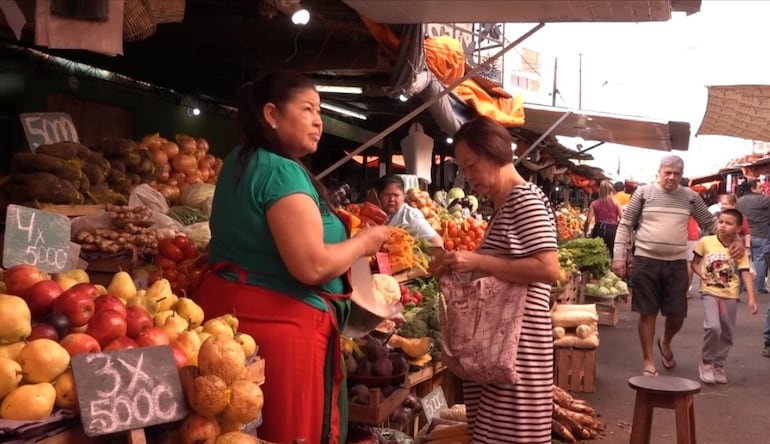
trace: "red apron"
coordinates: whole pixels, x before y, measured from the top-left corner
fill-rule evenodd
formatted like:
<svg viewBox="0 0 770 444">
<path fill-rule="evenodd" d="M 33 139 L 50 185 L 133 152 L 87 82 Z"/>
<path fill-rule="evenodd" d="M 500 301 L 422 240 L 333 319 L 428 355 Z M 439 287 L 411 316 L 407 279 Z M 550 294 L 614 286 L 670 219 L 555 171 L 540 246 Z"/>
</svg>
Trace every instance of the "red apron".
<svg viewBox="0 0 770 444">
<path fill-rule="evenodd" d="M 310 444 L 325 442 L 332 444 L 340 444 L 340 413 L 338 407 L 339 392 L 344 376 L 341 365 L 340 329 L 331 302 L 350 298 L 350 283 L 349 272 L 343 279 L 347 293 L 334 294 L 311 288 L 326 301 L 328 309 L 324 312 L 296 298 L 266 288 L 248 284 L 247 275 L 253 274 L 231 263 L 218 263 L 206 272 L 195 298 L 209 318 L 229 313 L 237 316 L 240 322 L 239 330 L 252 335 L 259 347 L 258 354 L 265 359 L 266 380 L 263 389 L 265 400 L 262 425 L 258 430 L 259 438 L 274 442 L 291 442 L 296 439 L 304 439 Z M 331 412 L 329 436 L 322 440 L 325 383 L 324 378 L 326 360 L 329 344 L 332 348 L 333 376 L 331 398 Z M 238 281 L 227 280 L 218 274 L 224 271 L 236 272 Z"/>
</svg>

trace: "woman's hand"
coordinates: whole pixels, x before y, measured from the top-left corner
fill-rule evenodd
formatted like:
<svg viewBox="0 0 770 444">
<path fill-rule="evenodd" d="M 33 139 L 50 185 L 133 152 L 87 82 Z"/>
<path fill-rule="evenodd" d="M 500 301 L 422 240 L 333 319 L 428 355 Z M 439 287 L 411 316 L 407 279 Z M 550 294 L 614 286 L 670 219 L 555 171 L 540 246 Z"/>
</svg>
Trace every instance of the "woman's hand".
<svg viewBox="0 0 770 444">
<path fill-rule="evenodd" d="M 363 256 L 371 256 L 377 253 L 380 249 L 383 243 L 385 243 L 388 239 L 390 234 L 388 227 L 380 225 L 381 226 L 372 226 L 363 228 L 358 231 L 354 237 L 362 243 L 364 250 Z"/>
<path fill-rule="evenodd" d="M 467 273 L 477 271 L 479 263 L 480 255 L 469 251 L 451 251 L 437 257 L 430 263 L 430 272 L 439 276 L 448 272 Z"/>
</svg>

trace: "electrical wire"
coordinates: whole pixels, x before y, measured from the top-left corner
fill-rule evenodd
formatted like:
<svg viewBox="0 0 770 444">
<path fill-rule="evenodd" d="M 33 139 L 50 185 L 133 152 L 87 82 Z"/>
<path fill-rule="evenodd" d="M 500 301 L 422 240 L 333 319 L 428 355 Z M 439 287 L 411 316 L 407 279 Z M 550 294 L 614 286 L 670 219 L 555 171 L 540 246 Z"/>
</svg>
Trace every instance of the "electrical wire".
<svg viewBox="0 0 770 444">
<path fill-rule="evenodd" d="M 284 63 L 287 63 L 292 59 L 298 54 L 298 39 L 300 34 L 304 27 L 305 26 L 300 26 L 298 29 L 294 39 L 294 52 L 289 57 L 284 60 Z"/>
</svg>

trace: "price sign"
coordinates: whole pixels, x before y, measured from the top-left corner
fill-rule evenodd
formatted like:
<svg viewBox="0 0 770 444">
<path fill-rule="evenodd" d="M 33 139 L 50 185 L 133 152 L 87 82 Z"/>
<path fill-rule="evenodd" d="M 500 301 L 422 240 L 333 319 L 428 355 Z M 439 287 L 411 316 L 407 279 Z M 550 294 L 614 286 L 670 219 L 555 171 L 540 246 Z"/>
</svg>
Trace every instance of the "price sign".
<svg viewBox="0 0 770 444">
<path fill-rule="evenodd" d="M 79 142 L 77 131 L 71 117 L 66 113 L 25 113 L 20 115 L 20 119 L 29 146 L 32 152 L 35 152 L 38 146 L 44 144 L 50 144 L 58 142 Z"/>
<path fill-rule="evenodd" d="M 96 436 L 142 428 L 158 424 L 173 422 L 184 418 L 187 414 L 181 384 L 171 348 L 167 346 L 158 346 L 122 350 L 106 353 L 92 353 L 76 355 L 71 361 L 83 428 L 87 436 Z"/>
<path fill-rule="evenodd" d="M 441 411 L 448 409 L 447 402 L 442 388 L 438 387 L 425 396 L 421 398 L 421 404 L 427 420 L 429 424 L 434 417 L 439 417 Z"/>
<path fill-rule="evenodd" d="M 72 267 L 69 259 L 70 249 L 70 239 L 71 223 L 67 217 L 39 210 L 11 204 L 7 209 L 4 239 L 3 266 L 7 268 L 15 265 L 24 264 L 34 265 L 40 270 L 51 273 L 64 272 Z"/>
</svg>

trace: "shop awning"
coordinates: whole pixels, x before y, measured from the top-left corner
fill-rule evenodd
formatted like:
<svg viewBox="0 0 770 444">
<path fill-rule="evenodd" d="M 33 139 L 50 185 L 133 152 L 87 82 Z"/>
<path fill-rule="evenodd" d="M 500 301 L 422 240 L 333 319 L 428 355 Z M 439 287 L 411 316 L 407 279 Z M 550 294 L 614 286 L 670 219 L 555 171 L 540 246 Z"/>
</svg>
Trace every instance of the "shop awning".
<svg viewBox="0 0 770 444">
<path fill-rule="evenodd" d="M 400 0 L 342 0 L 348 5 L 361 14 L 379 23 L 502 23 L 573 22 L 630 22 L 663 21 L 669 20 L 673 11 L 679 11 L 691 14 L 700 11 L 701 0 L 648 0 L 626 1 L 592 0 Z"/>
<path fill-rule="evenodd" d="M 721 135 L 753 140 L 770 141 L 770 85 L 727 85 L 723 86 L 709 86 L 706 112 L 696 135 Z"/>
<path fill-rule="evenodd" d="M 592 141 L 597 141 L 665 151 L 678 150 L 688 150 L 690 133 L 690 125 L 686 122 L 660 121 L 640 117 L 575 110 L 571 109 L 530 104 L 525 104 L 525 128 L 541 134 L 546 133 L 552 125 L 563 119 L 550 134 L 559 136 L 578 137 Z M 563 118 L 568 113 L 567 117 Z"/>
</svg>

